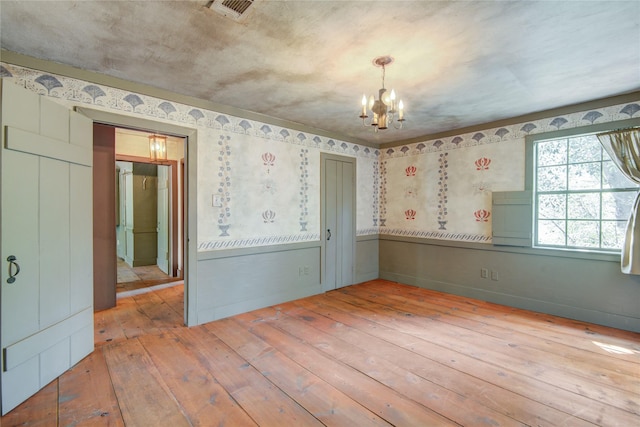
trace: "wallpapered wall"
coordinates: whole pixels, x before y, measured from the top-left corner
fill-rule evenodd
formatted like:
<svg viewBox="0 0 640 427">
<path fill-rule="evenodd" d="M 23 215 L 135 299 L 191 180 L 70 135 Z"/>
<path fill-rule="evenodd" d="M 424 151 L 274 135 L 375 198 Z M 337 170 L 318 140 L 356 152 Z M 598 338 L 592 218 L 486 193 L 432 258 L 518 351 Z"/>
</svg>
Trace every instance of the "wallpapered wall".
<svg viewBox="0 0 640 427">
<path fill-rule="evenodd" d="M 195 128 L 198 132 L 197 164 L 198 170 L 198 251 L 247 247 L 320 240 L 320 152 L 329 152 L 357 158 L 357 231 L 358 235 L 378 233 L 377 229 L 371 226 L 377 208 L 373 198 L 377 181 L 372 179 L 379 152 L 372 148 L 219 113 L 105 86 L 0 62 L 0 77 L 69 106 L 81 105 L 102 110 Z M 214 207 L 214 195 L 218 197 Z"/>
<path fill-rule="evenodd" d="M 320 212 L 320 152 L 330 152 L 357 158 L 357 235 L 383 234 L 487 243 L 491 242 L 491 191 L 523 190 L 524 186 L 525 135 L 631 118 L 640 116 L 640 103 L 618 105 L 407 145 L 379 151 L 375 149 L 164 100 L 13 65 L 1 63 L 0 77 L 71 106 L 80 105 L 198 129 L 198 247 L 200 251 L 319 240 Z"/>
<path fill-rule="evenodd" d="M 380 169 L 381 183 L 379 191 L 380 206 L 379 219 L 382 233 L 392 235 L 477 242 L 491 242 L 491 191 L 519 191 L 525 188 L 525 137 L 529 135 L 626 119 L 640 116 L 640 103 L 631 103 L 580 112 L 476 132 L 386 149 L 380 155 Z"/>
</svg>

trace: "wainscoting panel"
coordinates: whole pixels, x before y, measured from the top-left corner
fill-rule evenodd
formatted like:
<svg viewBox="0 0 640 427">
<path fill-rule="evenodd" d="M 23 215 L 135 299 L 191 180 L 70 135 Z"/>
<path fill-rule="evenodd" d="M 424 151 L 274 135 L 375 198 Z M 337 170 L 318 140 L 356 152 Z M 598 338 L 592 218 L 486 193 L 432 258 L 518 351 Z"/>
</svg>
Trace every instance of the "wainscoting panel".
<svg viewBox="0 0 640 427">
<path fill-rule="evenodd" d="M 320 293 L 322 292 L 320 282 L 320 242 L 312 242 L 303 244 L 285 245 L 239 250 L 200 252 L 198 256 L 197 324 L 203 323 L 264 307 Z"/>
<path fill-rule="evenodd" d="M 364 236 L 358 236 L 356 243 L 356 283 L 361 283 L 367 281 L 374 280 L 379 277 L 379 250 L 378 235 L 368 235 Z"/>
<path fill-rule="evenodd" d="M 621 274 L 619 260 L 614 256 L 597 256 L 592 259 L 574 256 L 557 251 L 526 249 L 510 249 L 486 244 L 477 244 L 466 247 L 449 245 L 434 241 L 411 239 L 402 240 L 394 237 L 380 236 L 380 278 L 492 302 L 637 332 L 640 331 L 640 277 Z"/>
</svg>

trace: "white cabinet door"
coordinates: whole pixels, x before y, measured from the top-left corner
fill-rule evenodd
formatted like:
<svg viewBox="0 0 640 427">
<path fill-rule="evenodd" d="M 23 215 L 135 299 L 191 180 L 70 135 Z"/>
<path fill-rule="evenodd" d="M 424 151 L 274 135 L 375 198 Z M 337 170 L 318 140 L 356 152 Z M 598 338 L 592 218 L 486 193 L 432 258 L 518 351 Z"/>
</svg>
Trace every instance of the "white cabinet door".
<svg viewBox="0 0 640 427">
<path fill-rule="evenodd" d="M 0 379 L 3 415 L 28 398 L 91 352 L 93 348 L 92 165 L 92 121 L 52 101 L 0 79 L 2 147 L 0 152 L 1 172 L 1 253 L 2 257 L 0 315 L 1 372 Z"/>
</svg>

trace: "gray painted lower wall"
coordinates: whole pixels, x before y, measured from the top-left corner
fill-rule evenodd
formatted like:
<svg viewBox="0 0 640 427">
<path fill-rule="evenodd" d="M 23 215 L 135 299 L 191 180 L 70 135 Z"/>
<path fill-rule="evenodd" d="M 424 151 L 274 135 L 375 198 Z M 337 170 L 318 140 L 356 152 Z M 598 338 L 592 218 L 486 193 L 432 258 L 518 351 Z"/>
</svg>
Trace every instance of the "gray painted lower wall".
<svg viewBox="0 0 640 427">
<path fill-rule="evenodd" d="M 306 243 L 224 251 L 202 252 L 198 254 L 197 271 L 197 289 L 188 291 L 197 293 L 197 324 L 205 323 L 210 321 L 312 295 L 323 293 L 320 280 L 321 268 L 321 246 L 319 241 Z M 378 278 L 378 235 L 358 237 L 356 245 L 356 283 Z"/>
<path fill-rule="evenodd" d="M 356 284 L 379 278 L 501 304 L 632 331 L 640 332 L 640 277 L 621 274 L 618 257 L 607 256 L 585 257 L 551 251 L 498 247 L 486 244 L 465 245 L 456 243 L 373 235 L 358 237 L 356 248 Z M 197 317 L 198 324 L 308 296 L 323 293 L 320 281 L 320 242 L 237 250 L 198 253 L 197 274 Z M 488 278 L 481 277 L 481 269 L 487 269 Z"/>
<path fill-rule="evenodd" d="M 197 324 L 203 323 L 276 304 L 320 293 L 320 245 L 318 241 L 308 245 L 286 245 L 248 250 L 220 251 L 199 253 L 197 268 Z"/>
<path fill-rule="evenodd" d="M 406 240 L 381 236 L 380 243 L 380 278 L 463 296 L 632 331 L 640 332 L 640 277 L 621 274 L 619 261 L 609 256 L 602 256 L 589 259 L 566 255 L 553 251 L 520 250 L 479 244 L 463 247 L 431 241 Z M 488 278 L 481 278 L 481 269 L 487 269 Z M 491 272 L 497 274 L 494 281 Z"/>
<path fill-rule="evenodd" d="M 371 280 L 376 280 L 379 276 L 379 235 L 369 235 L 365 236 L 358 236 L 356 243 L 356 268 L 355 283 L 360 283 Z"/>
</svg>

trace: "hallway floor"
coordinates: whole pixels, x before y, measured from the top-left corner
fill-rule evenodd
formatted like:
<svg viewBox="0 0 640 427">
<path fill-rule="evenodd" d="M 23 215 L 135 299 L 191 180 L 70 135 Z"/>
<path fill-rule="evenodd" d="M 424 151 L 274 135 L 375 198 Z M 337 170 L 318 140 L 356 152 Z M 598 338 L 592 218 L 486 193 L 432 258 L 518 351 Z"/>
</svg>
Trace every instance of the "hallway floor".
<svg viewBox="0 0 640 427">
<path fill-rule="evenodd" d="M 163 284 L 181 281 L 181 279 L 170 276 L 166 274 L 156 265 L 133 267 L 129 266 L 124 260 L 118 258 L 117 267 L 117 280 L 116 291 L 117 293 L 135 290 Z"/>
</svg>

